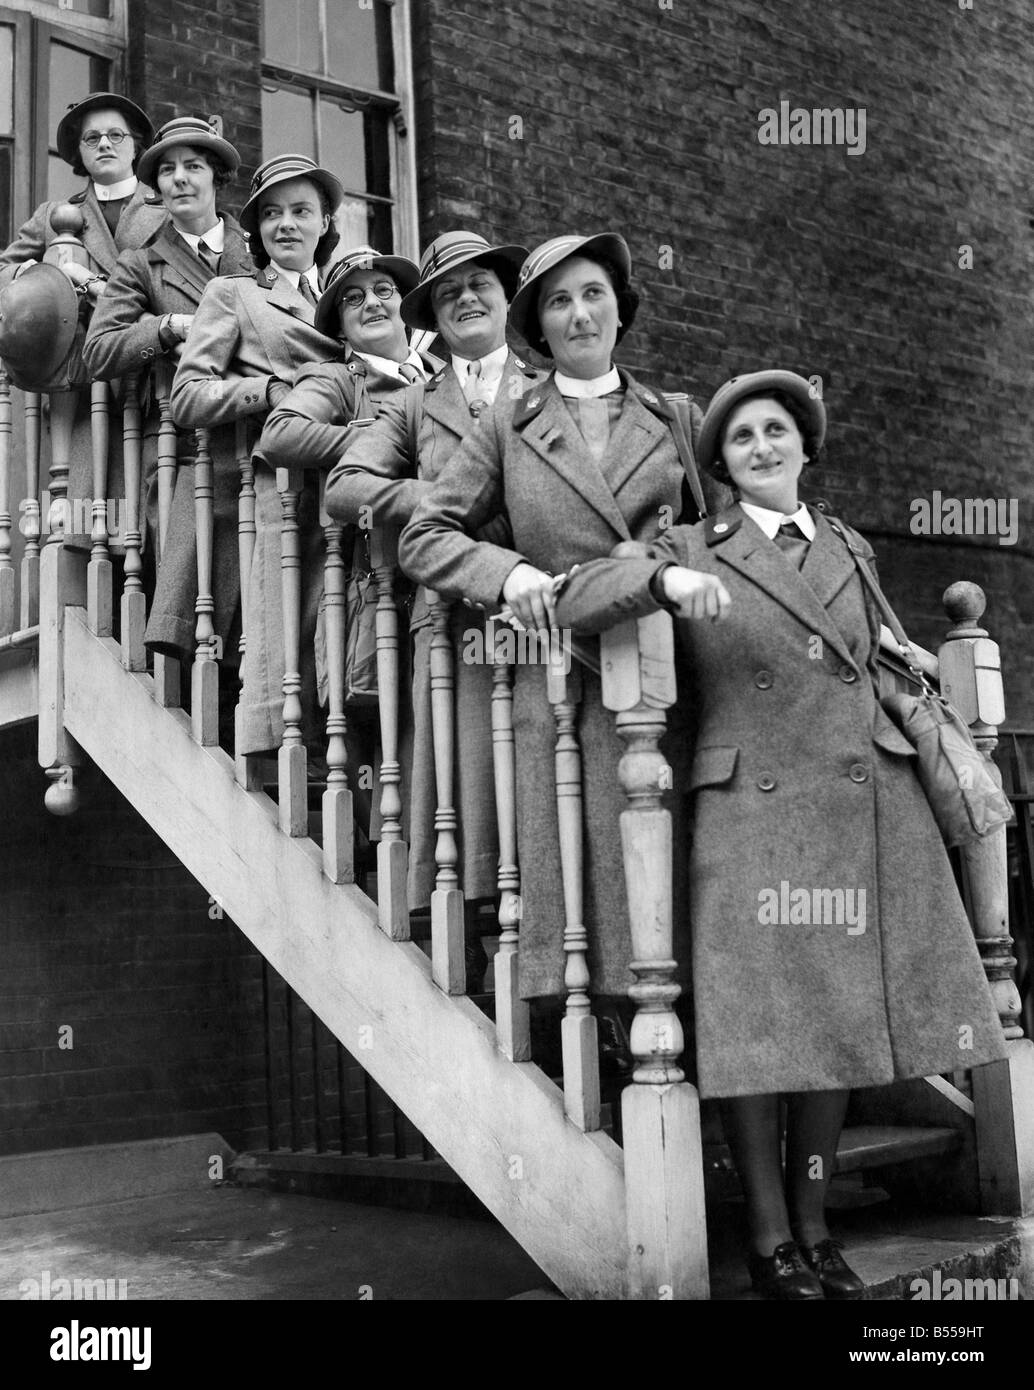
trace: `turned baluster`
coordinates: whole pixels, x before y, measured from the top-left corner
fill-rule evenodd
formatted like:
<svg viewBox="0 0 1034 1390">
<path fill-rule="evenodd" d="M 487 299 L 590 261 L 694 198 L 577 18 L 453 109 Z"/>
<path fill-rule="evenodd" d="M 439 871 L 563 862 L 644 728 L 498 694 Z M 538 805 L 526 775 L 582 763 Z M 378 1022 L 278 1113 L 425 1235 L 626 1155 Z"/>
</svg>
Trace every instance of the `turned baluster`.
<svg viewBox="0 0 1034 1390">
<path fill-rule="evenodd" d="M 308 833 L 307 792 L 307 756 L 302 729 L 301 677 L 300 669 L 301 567 L 300 538 L 298 516 L 300 495 L 304 479 L 302 469 L 276 469 L 276 485 L 281 499 L 281 566 L 284 661 L 283 692 L 284 696 L 283 715 L 284 730 L 278 758 L 279 804 L 279 824 L 285 834 L 297 837 Z"/>
<path fill-rule="evenodd" d="M 1006 1040 L 1008 1059 L 975 1068 L 972 1076 L 981 1200 L 985 1213 L 1024 1215 L 1034 1214 L 1034 1042 L 1023 1037 L 1020 1022 L 1021 1003 L 1014 976 L 1016 961 L 1009 929 L 1006 830 L 1004 826 L 961 849 L 967 879 L 971 923 Z M 983 591 L 974 583 L 960 582 L 948 587 L 942 600 L 953 625 L 938 653 L 940 687 L 967 723 L 995 781 L 1002 782 L 992 756 L 1005 712 L 999 647 L 979 624 L 987 603 Z M 960 1050 L 960 1066 L 965 1066 L 965 1050 Z"/>
<path fill-rule="evenodd" d="M 242 747 L 244 730 L 244 707 L 245 655 L 249 631 L 253 628 L 250 598 L 251 575 L 257 534 L 255 475 L 250 446 L 248 420 L 244 418 L 237 420 L 235 430 L 235 456 L 240 482 L 238 501 L 238 552 L 240 581 L 241 631 L 238 646 L 241 689 L 235 711 L 235 777 L 239 784 L 249 790 L 261 788 L 261 774 L 256 765 L 255 759 L 236 751 Z"/>
<path fill-rule="evenodd" d="M 93 493 L 91 527 L 91 548 L 87 576 L 87 616 L 91 630 L 98 636 L 110 636 L 112 632 L 112 568 L 109 556 L 107 503 L 109 444 L 109 387 L 106 381 L 94 381 L 91 387 L 91 428 Z"/>
<path fill-rule="evenodd" d="M 10 387 L 7 376 L 0 363 L 0 635 L 8 635 L 15 630 L 15 575 L 11 559 L 12 545 L 12 528 L 10 476 L 13 426 Z"/>
<path fill-rule="evenodd" d="M 178 435 L 172 419 L 170 400 L 171 388 L 171 366 L 163 361 L 154 371 L 153 386 L 159 411 L 159 426 L 157 444 L 157 539 L 153 541 L 158 573 L 164 560 L 166 543 L 178 473 Z M 181 669 L 179 658 L 156 652 L 153 657 L 154 697 L 163 708 L 179 707 Z"/>
<path fill-rule="evenodd" d="M 582 696 L 580 667 L 566 670 L 562 651 L 552 644 L 546 673 L 547 697 L 553 708 L 556 730 L 555 757 L 555 791 L 565 920 L 563 942 L 565 957 L 564 982 L 566 994 L 565 1015 L 561 1025 L 565 1111 L 570 1119 L 585 1131 L 598 1129 L 600 1121 L 600 1092 L 596 1021 L 592 1013 L 589 993 L 590 977 L 587 958 L 588 939 L 583 910 L 584 851 L 583 847 L 581 754 L 577 734 L 577 715 Z"/>
<path fill-rule="evenodd" d="M 195 519 L 198 592 L 195 607 L 197 618 L 195 655 L 191 675 L 191 725 L 193 738 L 204 747 L 218 745 L 218 646 L 214 626 L 214 600 L 212 590 L 213 539 L 214 533 L 214 477 L 207 430 L 198 429 L 194 472 Z"/>
<path fill-rule="evenodd" d="M 39 496 L 41 432 L 41 397 L 39 393 L 26 393 L 24 399 L 25 451 L 26 483 L 22 508 L 23 516 L 21 527 L 24 539 L 24 548 L 21 565 L 21 596 L 20 625 L 22 629 L 39 624 L 41 526 L 41 512 Z"/>
<path fill-rule="evenodd" d="M 335 883 L 354 882 L 354 817 L 353 796 L 348 782 L 344 677 L 346 625 L 346 565 L 343 553 L 344 527 L 327 513 L 324 503 L 325 475 L 321 475 L 320 522 L 325 536 L 324 585 L 324 621 L 327 674 L 327 694 L 328 716 L 326 721 L 328 778 L 322 801 L 324 874 Z"/>
<path fill-rule="evenodd" d="M 494 965 L 496 1031 L 500 1050 L 513 1061 L 527 1061 L 531 1059 L 529 1006 L 519 995 L 519 926 L 521 915 L 520 878 L 517 849 L 516 796 L 516 759 L 513 723 L 513 675 L 506 644 L 497 640 L 497 625 L 493 619 L 486 623 L 486 652 L 493 665 L 491 717 L 495 796 L 499 843 L 498 887 L 500 896 L 498 917 L 501 933 Z"/>
<path fill-rule="evenodd" d="M 662 791 L 671 785 L 671 771 L 658 746 L 665 729 L 665 709 L 675 701 L 673 634 L 670 616 L 659 613 L 609 629 L 600 640 L 603 705 L 616 713 L 616 730 L 624 749 L 617 772 L 629 806 L 621 813 L 620 824 L 632 947 L 630 996 L 636 1009 L 629 1039 L 636 1069 L 621 1098 L 629 1249 L 629 1293 L 633 1298 L 707 1298 L 708 1280 L 702 1153 L 697 1090 L 685 1082 L 678 1060 L 685 1041 L 674 1006 L 681 989 L 674 979 L 672 916 L 672 828 L 670 814 L 662 803 Z"/>
<path fill-rule="evenodd" d="M 450 604 L 429 590 L 427 597 L 432 620 L 432 635 L 429 654 L 433 747 L 436 786 L 435 845 L 436 874 L 435 887 L 431 897 L 432 976 L 441 989 L 450 994 L 465 993 L 464 902 L 458 879 L 457 815 L 453 803 L 454 773 L 454 688 L 453 651 L 450 632 Z"/>
<path fill-rule="evenodd" d="M 401 768 L 399 760 L 399 621 L 394 592 L 398 533 L 394 528 L 377 527 L 370 531 L 370 558 L 377 588 L 376 628 L 379 720 L 381 737 L 380 798 L 381 828 L 377 851 L 378 918 L 382 929 L 392 940 L 408 940 L 410 935 L 407 895 L 408 848 L 403 838 L 402 825 Z"/>
<path fill-rule="evenodd" d="M 144 631 L 146 624 L 146 599 L 142 585 L 141 534 L 141 455 L 142 421 L 138 382 L 133 376 L 125 379 L 123 417 L 123 452 L 126 499 L 127 530 L 124 540 L 124 586 L 121 608 L 121 626 L 122 661 L 127 670 L 141 671 L 145 669 Z"/>
</svg>

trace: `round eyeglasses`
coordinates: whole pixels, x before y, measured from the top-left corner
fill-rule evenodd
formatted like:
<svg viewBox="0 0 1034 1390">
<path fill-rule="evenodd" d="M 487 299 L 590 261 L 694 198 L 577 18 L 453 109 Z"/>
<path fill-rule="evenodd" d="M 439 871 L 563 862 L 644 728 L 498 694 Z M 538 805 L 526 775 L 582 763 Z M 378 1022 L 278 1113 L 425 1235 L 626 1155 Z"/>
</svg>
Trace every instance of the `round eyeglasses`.
<svg viewBox="0 0 1034 1390">
<path fill-rule="evenodd" d="M 356 288 L 342 292 L 340 302 L 350 309 L 356 309 L 362 307 L 370 291 Z M 381 281 L 369 287 L 378 299 L 387 300 L 400 291 L 392 281 Z"/>
<path fill-rule="evenodd" d="M 92 132 L 81 138 L 80 144 L 95 150 L 99 145 L 102 139 L 107 139 L 113 146 L 117 147 L 131 134 L 125 130 L 112 129 L 102 132 Z"/>
</svg>

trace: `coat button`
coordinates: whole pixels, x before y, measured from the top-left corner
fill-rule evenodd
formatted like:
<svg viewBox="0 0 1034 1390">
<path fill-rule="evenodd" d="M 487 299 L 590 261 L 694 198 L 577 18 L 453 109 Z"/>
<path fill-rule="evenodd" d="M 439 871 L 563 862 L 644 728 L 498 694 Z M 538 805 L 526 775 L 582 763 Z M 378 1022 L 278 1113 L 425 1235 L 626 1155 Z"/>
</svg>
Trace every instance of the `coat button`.
<svg viewBox="0 0 1034 1390">
<path fill-rule="evenodd" d="M 776 778 L 771 774 L 766 772 L 761 774 L 757 780 L 757 785 L 759 789 L 766 792 L 773 790 L 776 786 Z"/>
<path fill-rule="evenodd" d="M 852 667 L 845 664 L 840 667 L 839 672 L 840 679 L 845 683 L 854 683 L 857 679 L 857 673 Z"/>
<path fill-rule="evenodd" d="M 854 763 L 850 766 L 849 773 L 851 780 L 857 783 L 863 783 L 867 781 L 869 777 L 869 772 L 865 765 L 861 763 Z"/>
<path fill-rule="evenodd" d="M 755 674 L 754 681 L 757 688 L 764 690 L 770 689 L 775 681 L 773 675 L 770 671 L 764 670 L 760 670 Z"/>
</svg>

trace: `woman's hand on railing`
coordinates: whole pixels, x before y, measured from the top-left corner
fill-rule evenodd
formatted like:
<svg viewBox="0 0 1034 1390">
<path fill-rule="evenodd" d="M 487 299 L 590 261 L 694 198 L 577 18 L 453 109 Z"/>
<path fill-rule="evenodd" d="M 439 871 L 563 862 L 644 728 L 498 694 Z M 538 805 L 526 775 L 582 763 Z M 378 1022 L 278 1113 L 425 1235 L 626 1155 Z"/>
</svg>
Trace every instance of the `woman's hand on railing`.
<svg viewBox="0 0 1034 1390">
<path fill-rule="evenodd" d="M 556 581 L 554 577 L 529 564 L 521 562 L 511 571 L 503 585 L 502 596 L 512 615 L 526 628 L 548 631 L 550 627 L 556 625 L 555 592 Z"/>
<path fill-rule="evenodd" d="M 671 565 L 663 570 L 657 578 L 657 584 L 666 601 L 682 619 L 707 619 L 716 621 L 726 616 L 731 604 L 731 599 L 725 587 L 717 577 L 709 573 L 694 571 L 678 565 Z"/>
</svg>

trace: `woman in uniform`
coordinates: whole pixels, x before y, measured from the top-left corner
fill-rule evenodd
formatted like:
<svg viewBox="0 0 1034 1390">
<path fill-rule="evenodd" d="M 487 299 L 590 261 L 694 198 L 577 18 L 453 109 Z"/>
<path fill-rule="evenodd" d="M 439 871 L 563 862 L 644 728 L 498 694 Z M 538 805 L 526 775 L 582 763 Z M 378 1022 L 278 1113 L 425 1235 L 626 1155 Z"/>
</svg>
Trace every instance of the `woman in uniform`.
<svg viewBox="0 0 1034 1390">
<path fill-rule="evenodd" d="M 724 1098 L 723 1118 L 746 1198 L 750 1244 L 748 1262 L 755 1287 L 769 1298 L 857 1298 L 863 1287 L 828 1232 L 823 1207 L 850 1090 L 977 1065 L 1005 1056 L 1001 1028 L 944 847 L 914 770 L 914 751 L 877 700 L 879 621 L 846 543 L 822 513 L 799 502 L 798 481 L 804 464 L 814 462 L 825 433 L 825 410 L 802 376 L 769 370 L 734 379 L 718 390 L 704 418 L 699 447 L 700 462 L 736 490 L 738 502 L 702 525 L 675 528 L 653 546 L 648 559 L 598 561 L 572 575 L 556 606 L 559 622 L 588 633 L 665 606 L 676 614 L 686 662 L 680 700 L 693 708 L 697 728 L 689 787 L 695 798 L 690 866 L 697 1065 L 701 1095 Z M 779 1095 L 788 1098 L 785 1172 L 780 1157 Z M 873 551 L 857 533 L 840 526 L 871 566 Z"/>
<path fill-rule="evenodd" d="M 631 327 L 638 302 L 627 244 L 617 233 L 557 237 L 534 250 L 524 264 L 508 317 L 525 342 L 553 358 L 554 371 L 516 402 L 498 402 L 468 435 L 418 505 L 400 540 L 400 562 L 406 574 L 433 589 L 493 613 L 506 603 L 522 625 L 544 631 L 554 623 L 555 577 L 630 540 L 650 542 L 682 512 L 684 472 L 670 427 L 673 413 L 663 397 L 613 364 L 613 350 Z M 563 907 L 554 776 L 555 724 L 542 665 L 516 667 L 514 689 L 519 857 L 523 867 L 520 984 L 524 998 L 564 997 Z M 592 992 L 598 996 L 625 996 L 632 977 L 628 967 L 631 953 L 618 818 L 624 803 L 616 773 L 621 750 L 610 713 L 603 708 L 598 677 L 585 668 L 578 724 L 583 762 L 585 919 Z M 502 514 L 509 527 L 505 542 L 477 540 L 477 530 Z M 617 1016 L 607 1006 L 605 1035 L 613 1033 Z"/>
<path fill-rule="evenodd" d="M 144 476 L 150 480 L 146 511 L 152 529 L 157 515 L 155 477 L 160 394 L 168 394 L 176 358 L 207 284 L 217 274 L 236 274 L 253 268 L 244 234 L 235 220 L 217 209 L 217 194 L 232 181 L 240 162 L 236 148 L 216 134 L 206 120 L 179 116 L 166 124 L 138 163 L 138 178 L 158 190 L 170 218 L 143 248 L 123 251 L 97 305 L 82 355 L 94 378 L 111 380 L 136 372 L 150 377 L 140 396 L 148 403 L 143 426 Z M 177 476 L 173 507 L 173 535 L 192 536 L 194 513 L 193 472 L 186 467 Z M 216 506 L 217 526 L 236 525 L 236 493 L 231 475 L 221 470 Z M 180 464 L 190 464 L 194 456 L 194 435 L 181 431 L 177 447 Z M 157 647 L 164 645 L 162 631 L 153 624 L 146 638 Z M 170 644 L 186 655 L 173 631 Z"/>
</svg>

